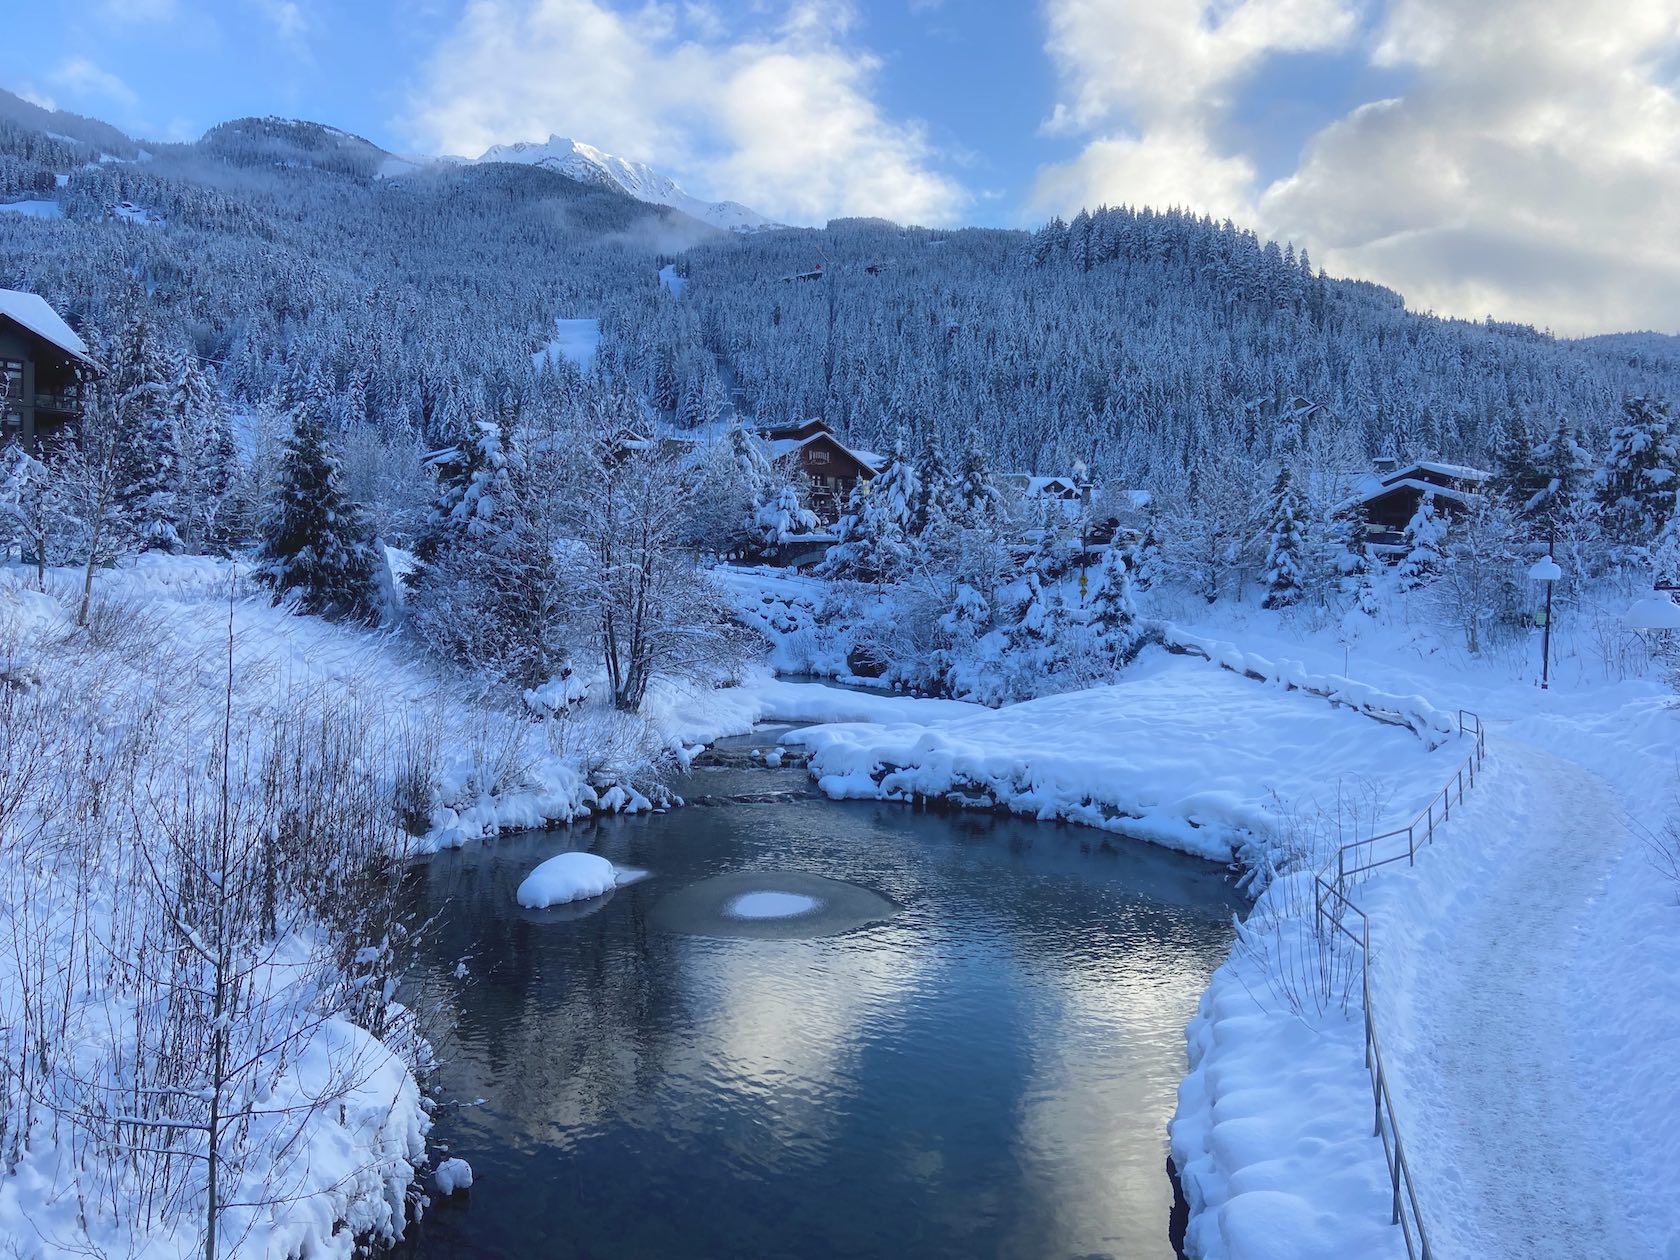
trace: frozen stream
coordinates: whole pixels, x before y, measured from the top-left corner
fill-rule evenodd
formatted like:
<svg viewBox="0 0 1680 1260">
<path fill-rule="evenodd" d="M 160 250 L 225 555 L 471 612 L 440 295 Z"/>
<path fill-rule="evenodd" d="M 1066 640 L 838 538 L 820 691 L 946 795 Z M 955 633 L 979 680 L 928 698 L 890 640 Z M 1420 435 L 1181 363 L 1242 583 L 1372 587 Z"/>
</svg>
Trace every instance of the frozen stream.
<svg viewBox="0 0 1680 1260">
<path fill-rule="evenodd" d="M 440 1046 L 447 1097 L 483 1105 L 440 1109 L 438 1136 L 476 1171 L 471 1192 L 436 1204 L 402 1250 L 406 1256 L 589 1257 L 862 1256 L 1171 1257 L 1165 1127 L 1184 1068 L 1183 1026 L 1228 946 L 1237 899 L 1218 868 L 1154 847 L 1084 830 L 976 815 L 919 814 L 904 806 L 828 802 L 805 792 L 799 770 L 698 770 L 679 791 L 717 797 L 750 787 L 791 794 L 765 803 L 712 805 L 507 840 L 429 859 L 411 874 L 417 911 L 436 918 L 423 985 L 457 1012 L 459 1032 Z M 537 912 L 517 906 L 513 891 L 538 862 L 574 846 L 650 874 L 602 899 Z M 471 980 L 453 976 L 465 956 Z"/>
</svg>

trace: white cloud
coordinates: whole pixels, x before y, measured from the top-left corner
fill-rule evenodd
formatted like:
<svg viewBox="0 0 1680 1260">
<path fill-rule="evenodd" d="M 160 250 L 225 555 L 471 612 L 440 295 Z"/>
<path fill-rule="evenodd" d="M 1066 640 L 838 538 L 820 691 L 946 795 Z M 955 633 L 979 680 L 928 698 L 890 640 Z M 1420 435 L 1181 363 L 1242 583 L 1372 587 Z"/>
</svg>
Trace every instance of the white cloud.
<svg viewBox="0 0 1680 1260">
<path fill-rule="evenodd" d="M 100 99 L 131 110 L 138 102 L 138 96 L 122 79 L 98 66 L 85 56 L 73 56 L 64 61 L 51 75 L 52 82 L 65 90 L 82 97 Z"/>
<path fill-rule="evenodd" d="M 1314 138 L 1298 171 L 1267 189 L 1258 206 L 1266 229 L 1305 242 L 1323 265 L 1393 284 L 1415 305 L 1474 318 L 1489 313 L 1577 333 L 1633 326 L 1680 330 L 1680 101 L 1661 78 L 1660 65 L 1680 47 L 1680 0 L 1397 0 L 1385 15 L 1374 55 L 1382 63 L 1407 67 L 1417 78 L 1403 97 L 1357 109 Z"/>
<path fill-rule="evenodd" d="M 474 0 L 429 66 L 424 93 L 415 100 L 415 142 L 472 156 L 495 143 L 564 133 L 625 157 L 649 162 L 675 175 L 699 195 L 738 199 L 773 217 L 812 222 L 837 214 L 874 214 L 911 222 L 950 222 L 970 200 L 961 186 L 935 168 L 937 156 L 920 124 L 889 118 L 872 96 L 877 60 L 845 41 L 854 18 L 850 5 L 807 1 L 781 6 L 774 21 L 731 43 L 719 42 L 717 10 L 707 6 L 657 7 L 619 13 L 599 0 Z"/>
<path fill-rule="evenodd" d="M 294 57 L 309 60 L 312 56 L 308 41 L 315 28 L 314 20 L 297 0 L 249 0 L 251 7 L 272 29 L 281 42 Z"/>
<path fill-rule="evenodd" d="M 1060 96 L 1042 129 L 1047 133 L 1087 136 L 1087 145 L 1076 159 L 1042 169 L 1033 192 L 1034 207 L 1047 212 L 1099 201 L 1182 205 L 1206 212 L 1244 216 L 1252 209 L 1255 169 L 1243 155 L 1219 152 L 1212 133 L 1242 79 L 1270 54 L 1342 47 L 1354 34 L 1356 17 L 1349 0 L 1046 0 L 1047 50 L 1057 71 Z"/>
</svg>

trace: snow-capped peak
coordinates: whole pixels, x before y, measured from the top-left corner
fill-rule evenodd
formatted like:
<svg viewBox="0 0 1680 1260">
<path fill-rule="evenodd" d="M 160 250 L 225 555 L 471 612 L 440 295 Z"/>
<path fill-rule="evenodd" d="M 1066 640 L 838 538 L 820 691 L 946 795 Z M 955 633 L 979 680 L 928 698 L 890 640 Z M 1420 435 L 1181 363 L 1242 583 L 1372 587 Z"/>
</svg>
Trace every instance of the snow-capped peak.
<svg viewBox="0 0 1680 1260">
<path fill-rule="evenodd" d="M 544 142 L 522 142 L 492 146 L 476 161 L 529 164 L 548 168 L 575 180 L 614 189 L 641 201 L 671 207 L 713 226 L 736 232 L 748 232 L 778 226 L 744 205 L 733 201 L 707 202 L 691 196 L 674 181 L 642 163 L 628 161 L 569 138 L 552 135 Z"/>
</svg>

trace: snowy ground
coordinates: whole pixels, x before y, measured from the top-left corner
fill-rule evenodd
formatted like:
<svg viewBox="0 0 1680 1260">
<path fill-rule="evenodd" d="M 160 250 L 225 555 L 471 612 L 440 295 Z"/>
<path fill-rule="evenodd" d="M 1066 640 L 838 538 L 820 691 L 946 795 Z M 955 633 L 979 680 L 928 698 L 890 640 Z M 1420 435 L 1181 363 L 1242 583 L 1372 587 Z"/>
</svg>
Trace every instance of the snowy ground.
<svg viewBox="0 0 1680 1260">
<path fill-rule="evenodd" d="M 806 728 L 783 738 L 812 749 L 812 771 L 830 797 L 904 799 L 919 795 L 1107 828 L 1222 862 L 1242 856 L 1259 865 L 1292 814 L 1336 810 L 1339 796 L 1376 784 L 1396 817 L 1419 809 L 1449 772 L 1449 754 L 1435 755 L 1410 730 L 1374 720 L 1301 691 L 1253 682 L 1199 658 L 1174 655 L 1149 648 L 1112 686 L 1052 696 L 996 710 L 964 705 L 951 717 L 901 708 L 892 720 Z"/>
<path fill-rule="evenodd" d="M 553 363 L 563 358 L 575 364 L 580 370 L 587 371 L 592 363 L 600 341 L 599 320 L 591 318 L 560 319 L 555 318 L 556 335 L 547 345 L 532 356 L 533 368 L 540 370 L 545 363 Z"/>
<path fill-rule="evenodd" d="M 40 218 L 62 218 L 62 207 L 57 201 L 47 200 L 27 200 L 5 203 L 0 203 L 0 213 L 11 213 Z"/>
</svg>

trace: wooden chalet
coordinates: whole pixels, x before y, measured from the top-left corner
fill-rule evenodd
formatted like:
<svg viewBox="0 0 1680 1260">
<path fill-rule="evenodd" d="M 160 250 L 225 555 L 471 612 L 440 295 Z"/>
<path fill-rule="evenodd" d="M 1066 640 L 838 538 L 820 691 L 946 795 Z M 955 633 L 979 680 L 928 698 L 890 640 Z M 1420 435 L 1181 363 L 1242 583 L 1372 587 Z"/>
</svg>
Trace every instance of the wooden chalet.
<svg viewBox="0 0 1680 1260">
<path fill-rule="evenodd" d="M 39 451 L 50 439 L 78 424 L 82 415 L 84 382 L 99 371 L 84 342 L 41 296 L 32 293 L 0 289 L 0 445 L 16 439 L 28 450 Z"/>
<path fill-rule="evenodd" d="M 884 461 L 873 453 L 849 448 L 840 442 L 826 423 L 819 419 L 810 419 L 799 424 L 776 427 L 760 431 L 772 461 L 803 475 L 810 485 L 809 506 L 823 525 L 832 525 L 842 513 L 847 498 L 859 481 L 869 482 L 879 473 Z"/>
<path fill-rule="evenodd" d="M 1396 467 L 1392 461 L 1382 461 L 1391 465 L 1368 479 L 1351 503 L 1365 516 L 1367 544 L 1378 554 L 1392 554 L 1404 546 L 1404 532 L 1427 494 L 1433 495 L 1437 512 L 1449 517 L 1472 503 L 1491 474 L 1471 467 L 1422 460 Z"/>
</svg>

